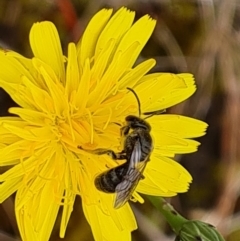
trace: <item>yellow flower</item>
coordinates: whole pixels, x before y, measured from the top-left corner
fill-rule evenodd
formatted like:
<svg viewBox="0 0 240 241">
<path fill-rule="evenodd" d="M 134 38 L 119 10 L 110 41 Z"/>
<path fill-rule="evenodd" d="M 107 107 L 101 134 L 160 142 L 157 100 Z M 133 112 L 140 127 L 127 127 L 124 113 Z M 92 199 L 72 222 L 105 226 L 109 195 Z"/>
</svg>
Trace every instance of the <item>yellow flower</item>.
<svg viewBox="0 0 240 241">
<path fill-rule="evenodd" d="M 149 38 L 155 26 L 155 21 L 148 16 L 143 17 L 133 24 L 134 12 L 122 8 L 112 16 L 112 10 L 102 9 L 91 20 L 78 44 L 70 43 L 68 47 L 68 57 L 63 55 L 57 30 L 51 22 L 43 22 L 34 24 L 30 32 L 30 42 L 34 57 L 29 59 L 11 51 L 0 51 L 0 86 L 5 89 L 20 107 L 10 108 L 9 112 L 16 115 L 12 117 L 1 117 L 0 122 L 0 166 L 13 166 L 0 176 L 0 203 L 16 191 L 16 201 L 15 210 L 21 236 L 24 241 L 48 241 L 60 206 L 63 206 L 60 234 L 63 238 L 76 196 L 81 195 L 84 213 L 92 229 L 95 240 L 130 240 L 132 230 L 137 228 L 134 216 L 128 203 L 119 209 L 113 209 L 114 195 L 98 191 L 94 184 L 95 177 L 109 168 L 115 167 L 121 163 L 114 161 L 107 155 L 94 155 L 79 148 L 91 150 L 102 148 L 112 149 L 117 152 L 121 151 L 120 125 L 124 125 L 125 117 L 131 114 L 138 115 L 138 105 L 135 97 L 126 87 L 133 88 L 141 102 L 142 112 L 164 109 L 183 101 L 195 92 L 195 86 L 192 74 L 147 73 L 155 64 L 154 60 L 150 59 L 133 67 L 137 57 Z M 196 151 L 199 143 L 188 138 L 203 136 L 207 125 L 201 121 L 178 115 L 163 114 L 149 118 L 148 121 L 152 127 L 152 135 L 154 139 L 154 150 L 144 172 L 145 179 L 141 180 L 133 196 L 137 201 L 144 202 L 137 192 L 162 196 L 172 196 L 186 191 L 191 180 L 190 174 L 180 165 L 170 158 L 177 153 L 188 153 Z"/>
</svg>

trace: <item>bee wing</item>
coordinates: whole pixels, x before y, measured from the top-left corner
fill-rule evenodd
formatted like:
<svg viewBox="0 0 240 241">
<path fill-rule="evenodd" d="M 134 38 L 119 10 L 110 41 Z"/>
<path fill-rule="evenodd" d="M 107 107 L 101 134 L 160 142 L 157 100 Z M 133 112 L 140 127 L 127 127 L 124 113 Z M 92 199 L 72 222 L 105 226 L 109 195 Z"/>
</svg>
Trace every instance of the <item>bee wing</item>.
<svg viewBox="0 0 240 241">
<path fill-rule="evenodd" d="M 142 174 L 144 170 L 147 163 L 148 159 L 145 160 L 141 162 L 139 161 L 141 157 L 141 145 L 139 139 L 135 144 L 131 157 L 130 162 L 127 173 L 126 174 L 123 181 L 119 184 L 117 186 L 115 190 L 116 192 L 116 196 L 114 204 L 114 208 L 119 208 L 123 206 L 130 198 L 138 183 L 143 176 Z"/>
</svg>

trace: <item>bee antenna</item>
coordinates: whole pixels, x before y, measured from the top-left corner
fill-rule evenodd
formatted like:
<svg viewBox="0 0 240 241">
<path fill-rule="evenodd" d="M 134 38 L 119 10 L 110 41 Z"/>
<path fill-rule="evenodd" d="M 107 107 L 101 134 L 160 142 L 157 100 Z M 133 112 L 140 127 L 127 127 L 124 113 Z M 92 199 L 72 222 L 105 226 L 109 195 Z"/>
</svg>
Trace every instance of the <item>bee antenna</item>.
<svg viewBox="0 0 240 241">
<path fill-rule="evenodd" d="M 146 112 L 142 114 L 147 115 L 148 115 L 148 116 L 144 118 L 144 120 L 151 117 L 155 115 L 159 115 L 164 113 L 165 111 L 166 113 L 166 109 L 163 109 L 161 110 L 154 111 L 150 112 Z"/>
<path fill-rule="evenodd" d="M 137 100 L 138 104 L 139 118 L 141 115 L 141 106 L 140 101 L 135 91 L 129 87 L 126 88 L 133 93 Z"/>
</svg>

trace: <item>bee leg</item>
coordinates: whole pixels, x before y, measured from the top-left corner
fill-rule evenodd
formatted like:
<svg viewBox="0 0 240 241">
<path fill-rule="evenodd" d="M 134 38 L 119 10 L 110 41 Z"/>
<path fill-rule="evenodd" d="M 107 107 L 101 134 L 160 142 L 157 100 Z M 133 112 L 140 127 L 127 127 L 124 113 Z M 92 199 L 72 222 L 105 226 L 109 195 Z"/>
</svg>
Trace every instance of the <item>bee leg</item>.
<svg viewBox="0 0 240 241">
<path fill-rule="evenodd" d="M 92 154 L 100 155 L 107 154 L 107 153 L 109 150 L 108 149 L 98 148 L 100 149 L 90 150 L 85 149 L 81 146 L 78 146 L 78 149 L 80 149 Z"/>
<path fill-rule="evenodd" d="M 114 151 L 107 149 L 103 149 L 101 148 L 93 150 L 86 150 L 84 149 L 80 146 L 78 146 L 78 148 L 92 154 L 98 155 L 102 155 L 106 154 L 110 156 L 112 159 L 117 160 L 121 160 L 126 159 L 126 155 L 124 151 L 123 151 L 119 153 L 115 153 Z"/>
<path fill-rule="evenodd" d="M 113 151 L 106 149 L 101 148 L 93 150 L 87 150 L 83 148 L 80 146 L 78 146 L 78 148 L 92 154 L 100 155 L 109 154 L 109 152 L 113 152 Z"/>
<path fill-rule="evenodd" d="M 141 180 L 145 179 L 145 176 L 143 175 L 141 175 Z"/>
<path fill-rule="evenodd" d="M 166 109 L 161 109 L 163 110 L 159 110 L 150 112 L 145 112 L 142 114 L 147 115 L 149 115 L 145 118 L 143 119 L 146 119 L 155 115 L 159 115 L 165 113 L 166 111 Z"/>
</svg>

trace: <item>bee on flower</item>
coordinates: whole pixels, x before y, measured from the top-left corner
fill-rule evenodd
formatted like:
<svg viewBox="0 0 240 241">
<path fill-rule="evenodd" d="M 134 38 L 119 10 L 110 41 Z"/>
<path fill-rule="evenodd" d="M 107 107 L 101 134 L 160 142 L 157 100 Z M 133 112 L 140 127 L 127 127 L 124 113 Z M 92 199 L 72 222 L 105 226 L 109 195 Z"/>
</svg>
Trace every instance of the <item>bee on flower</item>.
<svg viewBox="0 0 240 241">
<path fill-rule="evenodd" d="M 19 106 L 8 109 L 15 117 L 0 117 L 0 166 L 12 166 L 0 176 L 0 203 L 16 192 L 15 207 L 16 217 L 22 240 L 48 241 L 60 207 L 63 207 L 60 229 L 60 237 L 64 237 L 75 199 L 78 194 L 81 198 L 84 213 L 91 227 L 95 240 L 131 240 L 131 233 L 137 226 L 133 213 L 128 202 L 116 210 L 112 204 L 116 194 L 99 191 L 95 185 L 95 179 L 98 175 L 122 164 L 125 160 L 114 160 L 108 155 L 97 155 L 91 152 L 98 149 L 107 149 L 117 153 L 122 152 L 120 128 L 126 125 L 125 118 L 131 115 L 138 116 L 138 104 L 135 97 L 127 88 L 133 89 L 141 102 L 142 113 L 147 113 L 165 109 L 185 100 L 193 94 L 196 89 L 192 74 L 148 73 L 155 63 L 152 58 L 134 66 L 135 62 L 154 29 L 156 21 L 147 15 L 134 22 L 134 12 L 121 7 L 114 15 L 111 9 L 102 9 L 90 21 L 79 43 L 69 43 L 67 57 L 63 54 L 58 33 L 53 23 L 47 21 L 34 24 L 30 32 L 30 43 L 33 54 L 33 58 L 27 58 L 13 51 L 0 50 L 0 85 Z M 132 200 L 144 202 L 139 193 L 168 197 L 187 191 L 192 178 L 190 174 L 179 164 L 172 159 L 175 154 L 190 153 L 197 150 L 199 142 L 189 139 L 204 135 L 207 125 L 203 122 L 187 117 L 171 114 L 159 114 L 148 119 L 154 144 L 150 159 L 143 172 L 144 178 L 140 180 L 132 195 Z"/>
</svg>

